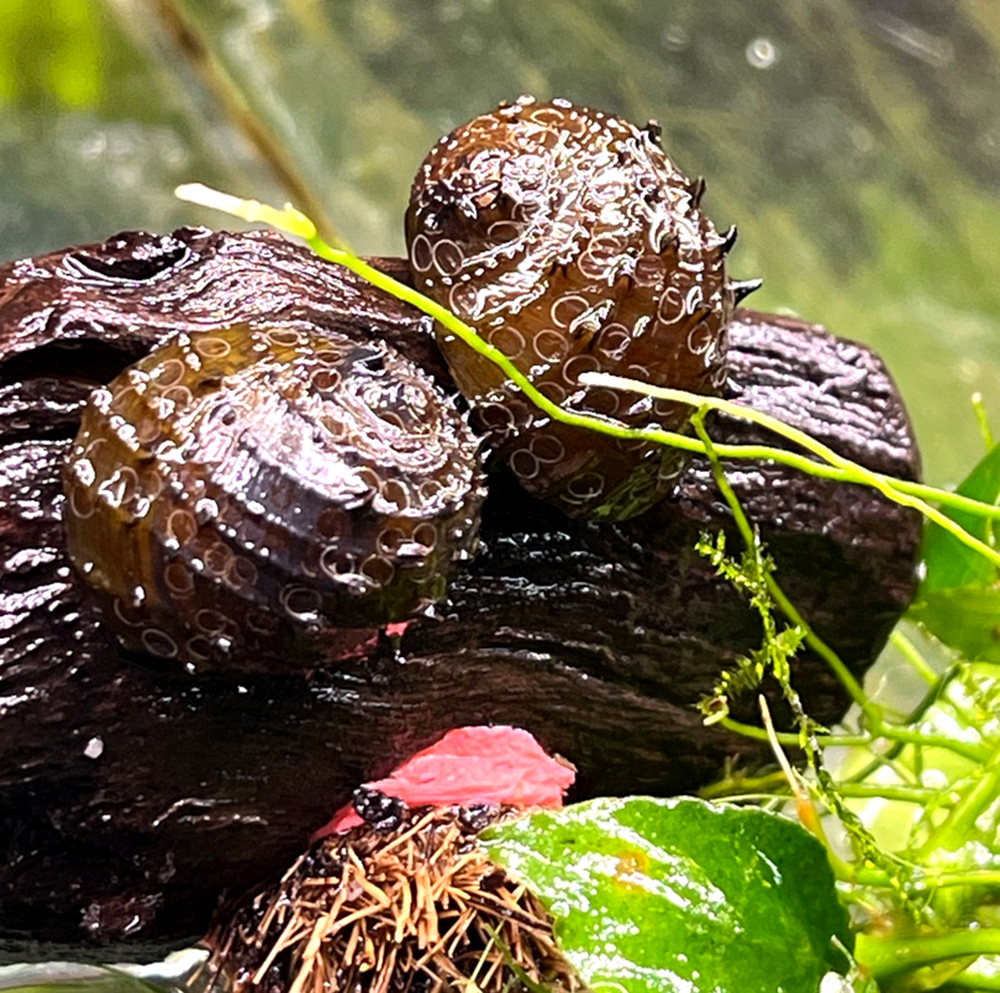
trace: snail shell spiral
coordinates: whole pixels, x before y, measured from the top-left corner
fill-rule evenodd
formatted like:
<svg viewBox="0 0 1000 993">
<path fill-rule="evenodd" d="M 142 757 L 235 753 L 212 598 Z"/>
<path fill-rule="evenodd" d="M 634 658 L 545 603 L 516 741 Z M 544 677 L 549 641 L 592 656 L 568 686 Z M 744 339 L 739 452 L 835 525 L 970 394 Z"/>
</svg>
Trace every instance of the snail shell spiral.
<svg viewBox="0 0 1000 993">
<path fill-rule="evenodd" d="M 580 386 L 578 378 L 583 371 L 599 370 L 701 393 L 717 394 L 725 379 L 726 330 L 740 287 L 727 283 L 724 258 L 735 238 L 735 229 L 720 236 L 699 206 L 705 184 L 686 180 L 658 146 L 656 126 L 642 130 L 614 116 L 558 100 L 543 104 L 527 97 L 476 118 L 443 138 L 425 159 L 414 182 L 405 228 L 415 285 L 453 311 L 514 362 L 550 400 L 575 410 L 608 416 L 633 426 L 655 423 L 679 431 L 689 422 L 689 407 Z M 460 389 L 474 404 L 476 420 L 525 487 L 576 515 L 618 520 L 642 512 L 661 494 L 683 464 L 680 452 L 640 442 L 620 441 L 548 420 L 508 383 L 496 366 L 439 328 L 439 342 Z"/>
<path fill-rule="evenodd" d="M 484 493 L 477 439 L 446 395 L 420 370 L 389 347 L 282 325 L 259 330 L 239 326 L 181 336 L 144 358 L 90 398 L 64 472 L 68 548 L 72 562 L 102 600 L 107 618 L 126 647 L 202 667 L 280 668 L 304 661 L 321 661 L 345 640 L 330 629 L 367 629 L 414 616 L 443 597 L 451 561 L 469 556 L 475 548 L 479 509 Z"/>
</svg>

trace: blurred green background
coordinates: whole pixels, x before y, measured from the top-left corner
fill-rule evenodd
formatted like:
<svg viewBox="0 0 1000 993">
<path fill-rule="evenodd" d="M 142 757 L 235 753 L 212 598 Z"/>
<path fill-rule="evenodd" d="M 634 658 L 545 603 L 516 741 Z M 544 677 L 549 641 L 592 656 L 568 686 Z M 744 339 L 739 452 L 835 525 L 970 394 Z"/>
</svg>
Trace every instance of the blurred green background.
<svg viewBox="0 0 1000 993">
<path fill-rule="evenodd" d="M 731 267 L 737 277 L 765 277 L 753 305 L 798 314 L 879 349 L 900 382 L 915 418 L 930 481 L 956 483 L 984 448 L 968 397 L 978 390 L 1000 430 L 1000 4 L 993 0 L 418 0 L 0 0 L 0 260 L 105 238 L 124 227 L 168 230 L 183 223 L 232 226 L 227 220 L 173 200 L 173 186 L 194 179 L 268 201 L 294 200 L 363 253 L 402 253 L 402 213 L 416 166 L 439 135 L 498 102 L 525 93 L 557 95 L 663 125 L 665 146 L 685 171 L 708 178 L 707 208 L 720 228 L 737 222 L 742 236 Z"/>
</svg>

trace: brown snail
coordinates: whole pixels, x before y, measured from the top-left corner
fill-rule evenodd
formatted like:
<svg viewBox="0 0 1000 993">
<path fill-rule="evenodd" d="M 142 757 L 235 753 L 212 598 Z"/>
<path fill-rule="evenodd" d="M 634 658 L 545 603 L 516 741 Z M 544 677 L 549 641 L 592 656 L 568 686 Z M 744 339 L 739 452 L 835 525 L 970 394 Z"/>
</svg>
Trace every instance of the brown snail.
<svg viewBox="0 0 1000 993">
<path fill-rule="evenodd" d="M 473 325 L 486 340 L 503 351 L 549 399 L 577 410 L 609 416 L 633 426 L 655 423 L 679 431 L 689 422 L 690 408 L 579 386 L 579 373 L 597 369 L 702 393 L 717 394 L 725 379 L 726 330 L 735 302 L 758 284 L 727 282 L 724 259 L 735 239 L 735 228 L 720 236 L 699 207 L 705 183 L 686 179 L 658 147 L 656 125 L 641 130 L 616 117 L 559 100 L 544 104 L 527 97 L 478 117 L 444 137 L 424 160 L 414 184 L 405 227 L 415 285 Z M 461 391 L 474 402 L 477 418 L 525 488 L 557 503 L 570 514 L 610 519 L 633 516 L 651 505 L 682 466 L 679 451 L 642 443 L 614 441 L 589 431 L 551 422 L 507 384 L 497 367 L 439 328 L 439 342 Z"/>
<path fill-rule="evenodd" d="M 64 473 L 69 556 L 103 603 L 105 613 L 125 647 L 206 667 L 228 665 L 263 668 L 325 661 L 362 650 L 376 628 L 426 612 L 444 596 L 451 562 L 473 553 L 484 490 L 476 439 L 464 418 L 431 378 L 389 346 L 285 325 L 257 328 L 237 326 L 181 336 L 143 359 L 91 398 Z M 704 183 L 686 181 L 659 149 L 654 128 L 640 129 L 596 110 L 526 99 L 476 119 L 442 140 L 420 168 L 406 220 L 414 282 L 474 325 L 521 368 L 552 401 L 633 424 L 684 428 L 689 408 L 579 386 L 580 372 L 601 369 L 698 392 L 718 392 L 725 378 L 726 331 L 734 303 L 752 285 L 727 282 L 724 261 L 736 231 L 720 236 L 699 208 Z M 576 515 L 618 520 L 642 512 L 661 494 L 682 465 L 678 452 L 642 442 L 622 442 L 540 417 L 491 363 L 443 334 L 438 342 L 479 423 L 524 486 Z"/>
<path fill-rule="evenodd" d="M 262 668 L 332 657 L 371 636 L 371 629 L 424 611 L 443 596 L 451 562 L 472 554 L 483 490 L 477 441 L 450 399 L 424 372 L 387 346 L 353 340 L 333 332 L 322 335 L 290 325 L 255 328 L 239 326 L 180 336 L 144 358 L 92 395 L 64 472 L 68 550 L 75 565 L 102 600 L 106 615 L 125 647 L 206 667 L 231 663 Z"/>
</svg>

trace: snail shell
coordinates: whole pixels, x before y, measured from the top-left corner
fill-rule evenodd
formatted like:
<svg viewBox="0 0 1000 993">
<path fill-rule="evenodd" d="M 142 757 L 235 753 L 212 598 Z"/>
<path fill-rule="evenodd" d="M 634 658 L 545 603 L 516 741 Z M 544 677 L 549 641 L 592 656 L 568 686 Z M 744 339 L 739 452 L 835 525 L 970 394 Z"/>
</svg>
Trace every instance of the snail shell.
<svg viewBox="0 0 1000 993">
<path fill-rule="evenodd" d="M 92 394 L 64 472 L 68 549 L 75 566 L 102 599 L 106 615 L 125 647 L 203 667 L 233 664 L 265 669 L 328 657 L 344 640 L 329 629 L 357 629 L 359 644 L 378 626 L 425 611 L 444 595 L 451 562 L 473 553 L 483 489 L 477 439 L 445 394 L 417 367 L 386 346 L 285 326 L 257 329 L 238 326 L 177 337 Z"/>
<path fill-rule="evenodd" d="M 654 422 L 677 431 L 689 422 L 690 408 L 578 385 L 580 373 L 596 369 L 701 393 L 717 394 L 725 379 L 726 330 L 739 288 L 726 283 L 725 256 L 735 238 L 735 229 L 720 236 L 698 206 L 705 183 L 686 180 L 657 145 L 655 125 L 643 131 L 616 117 L 559 100 L 541 104 L 527 97 L 476 118 L 443 138 L 425 159 L 414 182 L 405 228 L 415 285 L 452 310 L 513 361 L 548 398 L 571 409 L 608 416 L 636 427 Z M 551 421 L 527 402 L 492 363 L 438 327 L 439 342 L 461 391 L 474 402 L 477 420 L 524 486 L 574 515 L 618 519 L 642 512 L 661 494 L 683 464 L 679 451 L 639 442 L 619 441 Z"/>
</svg>

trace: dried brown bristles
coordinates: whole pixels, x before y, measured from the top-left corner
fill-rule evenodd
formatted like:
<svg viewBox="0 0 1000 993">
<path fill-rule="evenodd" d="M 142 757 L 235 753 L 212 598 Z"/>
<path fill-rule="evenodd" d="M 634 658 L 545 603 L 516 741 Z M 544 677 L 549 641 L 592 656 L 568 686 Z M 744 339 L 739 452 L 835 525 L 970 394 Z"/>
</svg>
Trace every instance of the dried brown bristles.
<svg viewBox="0 0 1000 993">
<path fill-rule="evenodd" d="M 484 825 L 483 809 L 472 811 L 453 807 L 418 810 L 409 814 L 395 830 L 380 833 L 365 825 L 342 835 L 331 835 L 297 860 L 277 885 L 260 892 L 215 929 L 207 940 L 211 949 L 209 989 L 277 993 L 425 993 L 455 989 L 468 993 L 501 993 L 543 987 L 556 993 L 584 988 L 554 944 L 550 918 L 536 898 L 488 859 L 476 837 Z M 502 814 L 494 808 L 486 819 L 494 820 Z"/>
</svg>

